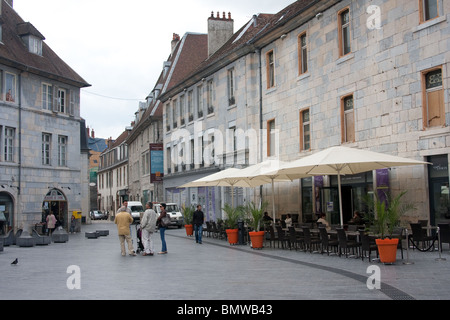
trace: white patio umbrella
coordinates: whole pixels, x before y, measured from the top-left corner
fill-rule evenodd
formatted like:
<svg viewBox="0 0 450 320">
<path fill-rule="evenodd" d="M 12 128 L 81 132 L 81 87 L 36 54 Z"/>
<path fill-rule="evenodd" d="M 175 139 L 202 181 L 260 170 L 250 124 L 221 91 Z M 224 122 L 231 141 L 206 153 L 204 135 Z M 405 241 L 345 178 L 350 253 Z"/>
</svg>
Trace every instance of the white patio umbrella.
<svg viewBox="0 0 450 320">
<path fill-rule="evenodd" d="M 239 179 L 243 182 L 247 183 L 250 186 L 254 187 L 270 183 L 272 187 L 272 199 L 273 219 L 275 224 L 275 200 L 274 183 L 277 182 L 291 182 L 291 181 L 309 176 L 309 175 L 298 173 L 281 173 L 279 169 L 287 165 L 287 163 L 277 160 L 271 160 L 269 159 L 241 170 L 237 174 L 235 178 Z"/>
<path fill-rule="evenodd" d="M 355 148 L 343 147 L 339 146 L 337 147 L 332 147 L 290 163 L 284 166 L 279 170 L 280 174 L 292 174 L 323 175 L 337 175 L 338 179 L 338 185 L 340 212 L 340 217 L 341 225 L 343 225 L 343 220 L 341 186 L 341 175 L 351 175 L 374 170 L 392 167 L 418 165 L 426 165 L 431 163 L 400 157 Z"/>
<path fill-rule="evenodd" d="M 240 183 L 239 179 L 233 178 L 240 170 L 236 168 L 228 168 L 230 169 L 223 170 L 207 176 L 191 182 L 178 187 L 179 188 L 200 187 L 217 186 L 221 186 L 232 187 L 232 189 Z M 232 204 L 234 207 L 234 192 L 232 192 Z"/>
</svg>

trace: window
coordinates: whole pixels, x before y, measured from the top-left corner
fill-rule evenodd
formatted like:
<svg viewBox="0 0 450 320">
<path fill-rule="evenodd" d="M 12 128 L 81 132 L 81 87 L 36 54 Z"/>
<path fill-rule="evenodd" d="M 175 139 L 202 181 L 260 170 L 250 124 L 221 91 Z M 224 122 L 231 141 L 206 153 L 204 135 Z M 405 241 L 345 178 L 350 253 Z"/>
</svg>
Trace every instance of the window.
<svg viewBox="0 0 450 320">
<path fill-rule="evenodd" d="M 307 42 L 306 33 L 304 33 L 299 36 L 298 41 L 299 41 L 298 45 L 299 49 L 298 48 L 299 60 L 299 73 L 300 75 L 306 73 L 308 70 L 307 57 Z"/>
<path fill-rule="evenodd" d="M 422 77 L 424 85 L 423 100 L 423 109 L 424 127 L 432 127 L 441 126 L 445 125 L 445 114 L 444 93 L 442 79 L 442 68 L 437 68 L 439 69 L 429 70 L 423 73 Z"/>
<path fill-rule="evenodd" d="M 178 115 L 177 100 L 173 100 L 172 109 L 173 123 L 173 127 L 174 129 L 177 128 L 178 124 Z"/>
<path fill-rule="evenodd" d="M 29 40 L 28 38 L 29 44 L 29 52 L 42 56 L 42 40 L 39 38 L 35 36 L 29 36 Z"/>
<path fill-rule="evenodd" d="M 14 128 L 10 128 L 6 127 L 5 130 L 4 152 L 4 161 L 7 162 L 13 162 L 14 160 L 14 148 L 15 130 Z"/>
<path fill-rule="evenodd" d="M 67 166 L 67 142 L 68 138 L 65 136 L 59 136 L 58 139 L 58 166 L 63 167 Z"/>
<path fill-rule="evenodd" d="M 340 12 L 338 17 L 339 23 L 339 44 L 340 56 L 344 56 L 351 52 L 350 29 L 350 12 L 348 8 Z"/>
<path fill-rule="evenodd" d="M 53 93 L 53 89 L 52 85 L 44 83 L 42 85 L 42 106 L 44 110 L 52 110 Z"/>
<path fill-rule="evenodd" d="M 201 86 L 200 85 L 197 89 L 197 105 L 198 109 L 197 110 L 198 114 L 198 118 L 202 118 L 203 116 L 203 87 Z"/>
<path fill-rule="evenodd" d="M 267 78 L 267 88 L 271 88 L 275 86 L 275 69 L 274 58 L 274 54 L 273 49 L 266 54 Z"/>
<path fill-rule="evenodd" d="M 300 111 L 300 149 L 301 151 L 306 150 L 310 150 L 311 146 L 310 145 L 310 111 L 311 110 L 308 109 Z"/>
<path fill-rule="evenodd" d="M 167 104 L 166 107 L 166 112 L 165 116 L 166 120 L 166 130 L 168 133 L 171 129 L 170 122 L 170 116 L 171 112 L 170 108 L 170 104 Z"/>
<path fill-rule="evenodd" d="M 235 93 L 234 72 L 234 68 L 228 70 L 227 78 L 228 84 L 228 105 L 231 106 L 235 104 L 236 103 L 235 98 Z"/>
<path fill-rule="evenodd" d="M 214 113 L 213 99 L 214 89 L 213 82 L 212 80 L 207 82 L 207 113 L 208 115 Z"/>
<path fill-rule="evenodd" d="M 422 23 L 433 19 L 438 17 L 439 13 L 438 0 L 420 0 L 419 2 L 420 22 Z"/>
<path fill-rule="evenodd" d="M 275 151 L 276 141 L 275 124 L 275 120 L 274 119 L 267 121 L 267 156 L 272 156 L 276 155 Z"/>
<path fill-rule="evenodd" d="M 355 142 L 355 135 L 354 106 L 353 95 L 342 98 L 341 103 L 341 119 L 342 141 L 343 143 L 348 142 Z"/>
<path fill-rule="evenodd" d="M 193 99 L 193 92 L 192 90 L 188 92 L 188 102 L 187 100 L 188 106 L 188 121 L 191 122 L 192 122 L 194 118 Z"/>
<path fill-rule="evenodd" d="M 183 126 L 185 123 L 186 110 L 185 109 L 185 96 L 183 95 L 184 96 L 180 96 L 180 126 Z"/>
<path fill-rule="evenodd" d="M 171 174 L 172 170 L 172 164 L 171 159 L 172 155 L 171 152 L 171 148 L 167 148 L 166 152 L 167 156 L 166 155 L 167 163 L 166 161 L 167 167 L 167 173 L 170 174 Z"/>
<path fill-rule="evenodd" d="M 66 113 L 66 90 L 64 89 L 58 89 L 58 96 L 57 107 L 57 111 L 62 113 Z"/>
<path fill-rule="evenodd" d="M 15 102 L 16 96 L 16 74 L 6 73 L 5 79 L 6 101 L 11 102 Z"/>
<path fill-rule="evenodd" d="M 42 164 L 45 165 L 51 165 L 51 161 L 50 163 L 51 157 L 51 134 L 43 133 L 42 136 Z"/>
<path fill-rule="evenodd" d="M 141 160 L 142 166 L 142 175 L 146 175 L 150 174 L 150 152 L 146 152 L 146 153 L 142 155 L 142 162 Z"/>
</svg>

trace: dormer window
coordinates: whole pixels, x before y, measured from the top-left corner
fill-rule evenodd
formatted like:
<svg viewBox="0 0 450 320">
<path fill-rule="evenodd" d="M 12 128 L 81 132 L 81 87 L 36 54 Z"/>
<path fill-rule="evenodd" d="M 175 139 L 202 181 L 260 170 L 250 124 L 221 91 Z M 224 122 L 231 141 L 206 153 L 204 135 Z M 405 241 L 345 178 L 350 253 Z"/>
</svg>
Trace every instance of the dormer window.
<svg viewBox="0 0 450 320">
<path fill-rule="evenodd" d="M 29 40 L 28 47 L 30 52 L 38 55 L 42 56 L 42 40 L 37 37 L 29 35 Z"/>
<path fill-rule="evenodd" d="M 18 33 L 25 45 L 28 49 L 30 53 L 36 54 L 42 56 L 42 43 L 45 39 L 43 35 L 30 23 L 21 23 L 17 25 L 17 29 Z"/>
</svg>

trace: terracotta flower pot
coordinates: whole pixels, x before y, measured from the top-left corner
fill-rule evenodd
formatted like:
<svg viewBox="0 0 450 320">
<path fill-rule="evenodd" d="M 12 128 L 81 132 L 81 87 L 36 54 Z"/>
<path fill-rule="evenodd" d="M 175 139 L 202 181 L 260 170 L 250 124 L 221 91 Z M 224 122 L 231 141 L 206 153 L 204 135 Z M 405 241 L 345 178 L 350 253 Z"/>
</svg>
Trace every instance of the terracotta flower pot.
<svg viewBox="0 0 450 320">
<path fill-rule="evenodd" d="M 376 243 L 378 247 L 380 262 L 385 263 L 394 263 L 396 260 L 397 248 L 399 239 L 376 239 Z"/>
<path fill-rule="evenodd" d="M 227 237 L 229 243 L 232 244 L 237 244 L 238 242 L 238 229 L 226 229 Z"/>
<path fill-rule="evenodd" d="M 187 236 L 192 236 L 193 234 L 193 225 L 185 225 L 186 233 Z"/>
<path fill-rule="evenodd" d="M 249 235 L 251 240 L 252 248 L 255 249 L 259 249 L 263 248 L 264 237 L 265 233 L 264 231 L 260 231 L 258 232 L 249 232 Z"/>
</svg>

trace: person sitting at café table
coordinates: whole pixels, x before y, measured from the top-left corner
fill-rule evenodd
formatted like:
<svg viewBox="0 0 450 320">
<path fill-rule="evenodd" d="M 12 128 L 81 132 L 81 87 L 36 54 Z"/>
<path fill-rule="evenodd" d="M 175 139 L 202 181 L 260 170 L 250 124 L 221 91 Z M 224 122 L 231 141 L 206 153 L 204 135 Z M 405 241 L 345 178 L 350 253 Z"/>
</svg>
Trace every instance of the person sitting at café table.
<svg viewBox="0 0 450 320">
<path fill-rule="evenodd" d="M 286 225 L 286 228 L 288 228 L 292 226 L 292 219 L 290 214 L 287 214 L 285 221 L 284 221 Z"/>
<path fill-rule="evenodd" d="M 363 220 L 362 220 L 361 216 L 358 211 L 355 211 L 353 217 L 349 222 L 349 224 L 353 224 L 358 225 L 363 224 Z"/>
<path fill-rule="evenodd" d="M 320 217 L 317 221 L 317 223 L 322 223 L 320 224 L 324 225 L 327 230 L 330 230 L 331 228 L 327 220 L 325 219 L 326 215 L 325 213 L 321 213 Z"/>
<path fill-rule="evenodd" d="M 264 212 L 263 222 L 264 221 L 272 221 L 272 219 L 267 212 L 268 211 Z"/>
</svg>

